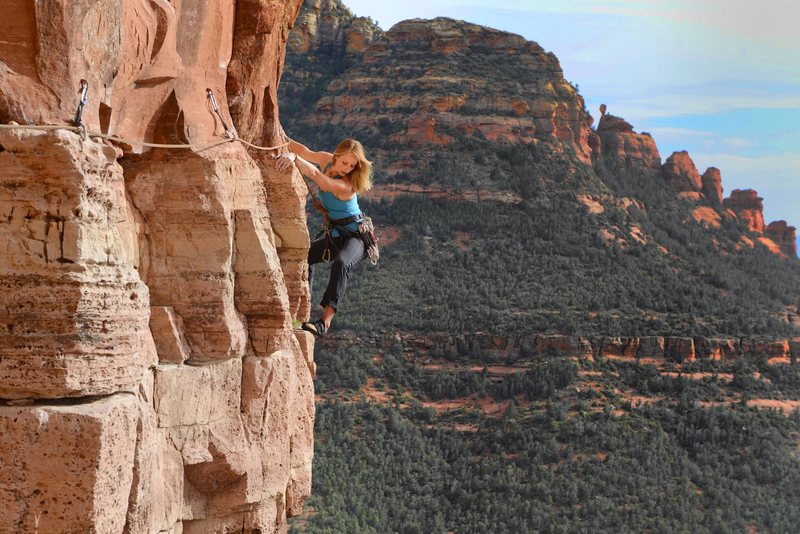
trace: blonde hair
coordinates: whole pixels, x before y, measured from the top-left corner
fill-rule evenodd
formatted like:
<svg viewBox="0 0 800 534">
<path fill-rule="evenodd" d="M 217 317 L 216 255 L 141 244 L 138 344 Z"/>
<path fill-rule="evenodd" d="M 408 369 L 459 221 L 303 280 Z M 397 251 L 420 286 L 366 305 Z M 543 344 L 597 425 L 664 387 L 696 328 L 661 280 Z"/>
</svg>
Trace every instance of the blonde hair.
<svg viewBox="0 0 800 534">
<path fill-rule="evenodd" d="M 355 193 L 362 193 L 372 188 L 372 162 L 366 159 L 364 149 L 361 143 L 354 139 L 345 139 L 339 143 L 333 153 L 333 163 L 338 157 L 348 153 L 353 153 L 359 161 L 348 175 Z"/>
</svg>

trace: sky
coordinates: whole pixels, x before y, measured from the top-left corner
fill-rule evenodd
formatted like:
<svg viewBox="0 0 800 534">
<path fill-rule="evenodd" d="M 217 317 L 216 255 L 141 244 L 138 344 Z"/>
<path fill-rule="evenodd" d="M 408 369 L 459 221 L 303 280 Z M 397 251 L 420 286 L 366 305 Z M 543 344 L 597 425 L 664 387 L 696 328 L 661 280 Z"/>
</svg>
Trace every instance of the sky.
<svg viewBox="0 0 800 534">
<path fill-rule="evenodd" d="M 402 19 L 451 17 L 522 35 L 558 56 L 566 79 L 576 85 L 597 122 L 600 103 L 606 103 L 609 113 L 625 118 L 639 132 L 651 132 L 664 161 L 673 151 L 687 150 L 701 174 L 711 165 L 720 169 L 725 197 L 734 189 L 755 189 L 764 200 L 765 222 L 782 219 L 800 229 L 800 11 L 798 0 L 558 0 L 405 0 L 401 2 L 376 2 L 372 0 L 343 0 L 355 15 L 372 17 L 385 31 Z"/>
</svg>

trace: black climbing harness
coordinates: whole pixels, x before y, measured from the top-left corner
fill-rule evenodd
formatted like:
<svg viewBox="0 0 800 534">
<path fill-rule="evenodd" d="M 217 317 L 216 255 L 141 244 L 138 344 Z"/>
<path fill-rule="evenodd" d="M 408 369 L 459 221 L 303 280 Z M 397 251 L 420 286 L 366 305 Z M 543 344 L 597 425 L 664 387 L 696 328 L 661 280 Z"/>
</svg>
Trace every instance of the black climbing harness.
<svg viewBox="0 0 800 534">
<path fill-rule="evenodd" d="M 322 256 L 322 261 L 328 263 L 331 259 L 331 248 L 335 246 L 338 254 L 339 248 L 332 234 L 334 229 L 341 235 L 359 238 L 364 244 L 366 252 L 372 265 L 376 265 L 380 257 L 377 238 L 374 231 L 374 226 L 371 219 L 362 213 L 344 219 L 331 219 L 325 206 L 315 193 L 313 188 L 306 177 L 300 173 L 303 177 L 308 191 L 312 198 L 312 203 L 316 210 L 321 213 L 323 220 L 322 230 L 311 241 L 316 242 L 324 237 L 328 242 Z M 358 231 L 351 230 L 346 226 L 353 223 L 357 223 Z"/>
</svg>

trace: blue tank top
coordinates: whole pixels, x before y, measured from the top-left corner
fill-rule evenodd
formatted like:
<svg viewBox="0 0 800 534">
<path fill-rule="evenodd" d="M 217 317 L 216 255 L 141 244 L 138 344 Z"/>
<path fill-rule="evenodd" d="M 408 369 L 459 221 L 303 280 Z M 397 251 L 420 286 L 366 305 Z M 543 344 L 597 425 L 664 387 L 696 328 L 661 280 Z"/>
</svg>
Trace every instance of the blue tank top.
<svg viewBox="0 0 800 534">
<path fill-rule="evenodd" d="M 320 191 L 318 197 L 328 212 L 330 219 L 343 219 L 359 215 L 361 212 L 356 193 L 348 201 L 343 201 L 336 197 L 333 193 L 326 191 Z M 358 226 L 357 221 L 345 225 L 345 228 L 354 232 L 358 232 Z M 338 236 L 339 232 L 334 228 L 332 232 L 332 236 Z"/>
</svg>

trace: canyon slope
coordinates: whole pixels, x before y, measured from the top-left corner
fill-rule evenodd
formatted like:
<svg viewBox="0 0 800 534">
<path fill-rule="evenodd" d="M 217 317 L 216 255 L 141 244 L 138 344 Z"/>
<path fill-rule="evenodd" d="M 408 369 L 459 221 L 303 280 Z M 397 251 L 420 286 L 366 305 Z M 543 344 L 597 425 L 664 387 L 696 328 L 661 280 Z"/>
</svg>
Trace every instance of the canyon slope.
<svg viewBox="0 0 800 534">
<path fill-rule="evenodd" d="M 343 137 L 359 138 L 376 165 L 376 186 L 358 201 L 376 223 L 383 251 L 378 266 L 357 266 L 330 335 L 316 345 L 319 364 L 314 492 L 295 527 L 297 532 L 644 532 L 791 531 L 799 520 L 797 439 L 800 434 L 800 270 L 793 227 L 785 221 L 764 221 L 762 200 L 754 189 L 725 190 L 725 168 L 698 169 L 687 151 L 661 155 L 655 138 L 624 120 L 625 108 L 604 109 L 594 118 L 554 55 L 522 37 L 454 19 L 406 20 L 384 31 L 335 0 L 306 0 L 290 39 L 279 93 L 282 121 L 289 135 L 315 149 L 331 149 Z M 327 272 L 320 265 L 312 295 L 322 295 Z"/>
<path fill-rule="evenodd" d="M 394 307 L 377 318 L 378 326 L 400 329 L 439 323 L 456 332 L 473 330 L 460 316 L 484 317 L 478 330 L 523 330 L 527 333 L 614 335 L 761 335 L 778 338 L 797 337 L 800 277 L 795 228 L 785 221 L 764 222 L 762 200 L 753 189 L 724 192 L 723 168 L 697 169 L 686 150 L 662 156 L 653 137 L 604 109 L 596 122 L 574 84 L 567 81 L 555 55 L 519 36 L 454 19 L 404 20 L 385 32 L 368 19 L 356 16 L 336 0 L 307 0 L 290 39 L 279 95 L 288 134 L 318 149 L 329 149 L 345 136 L 360 138 L 377 165 L 376 187 L 365 196 L 385 236 L 385 267 L 356 282 L 371 296 L 426 287 L 423 309 Z M 505 253 L 510 266 L 479 275 L 462 271 L 485 255 L 498 262 Z M 359 310 L 371 301 L 356 296 L 354 326 L 366 327 L 369 323 Z M 410 258 L 417 269 L 417 277 L 404 277 Z M 476 278 L 471 289 L 454 286 Z M 498 233 L 485 226 L 489 220 L 497 224 Z M 393 252 L 404 259 L 395 268 Z"/>
<path fill-rule="evenodd" d="M 310 492 L 314 418 L 313 339 L 293 329 L 292 319 L 308 316 L 304 190 L 299 174 L 277 172 L 270 157 L 282 146 L 276 95 L 287 37 L 300 8 L 299 0 L 184 1 L 60 0 L 42 2 L 6 1 L 0 31 L 0 366 L 0 532 L 127 532 L 134 533 L 283 532 Z M 247 148 L 239 139 L 271 150 Z"/>
</svg>

